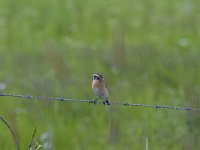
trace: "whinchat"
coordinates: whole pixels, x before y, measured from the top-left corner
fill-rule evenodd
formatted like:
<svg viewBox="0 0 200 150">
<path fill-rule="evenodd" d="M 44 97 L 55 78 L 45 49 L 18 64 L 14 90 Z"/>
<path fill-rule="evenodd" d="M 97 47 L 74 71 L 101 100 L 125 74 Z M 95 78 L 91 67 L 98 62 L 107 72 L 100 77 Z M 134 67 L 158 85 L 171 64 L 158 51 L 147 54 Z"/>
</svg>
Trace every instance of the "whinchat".
<svg viewBox="0 0 200 150">
<path fill-rule="evenodd" d="M 107 87 L 106 83 L 105 83 L 102 75 L 100 74 L 95 73 L 95 74 L 92 75 L 93 80 L 92 83 L 92 88 L 94 92 L 98 98 L 98 99 L 96 100 L 101 99 L 105 100 L 103 102 L 104 106 L 105 104 L 110 105 L 110 102 L 108 100 L 108 94 Z"/>
</svg>

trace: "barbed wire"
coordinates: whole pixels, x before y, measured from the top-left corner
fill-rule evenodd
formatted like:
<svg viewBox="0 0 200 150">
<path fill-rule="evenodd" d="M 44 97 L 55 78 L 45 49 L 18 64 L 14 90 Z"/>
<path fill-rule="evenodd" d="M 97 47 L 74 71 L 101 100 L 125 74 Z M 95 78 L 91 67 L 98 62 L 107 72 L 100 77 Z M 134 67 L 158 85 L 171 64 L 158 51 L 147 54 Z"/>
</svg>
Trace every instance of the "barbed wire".
<svg viewBox="0 0 200 150">
<path fill-rule="evenodd" d="M 66 98 L 62 97 L 55 98 L 53 97 L 36 96 L 25 95 L 11 94 L 6 94 L 0 93 L 0 96 L 9 97 L 13 97 L 26 99 L 30 100 L 34 99 L 50 101 L 54 101 L 71 102 L 88 103 L 99 104 L 103 104 L 103 101 L 97 101 L 92 99 L 90 100 L 71 99 Z M 148 104 L 132 104 L 125 102 L 110 102 L 110 105 L 118 105 L 127 106 L 144 107 L 149 107 L 157 109 L 173 109 L 177 110 L 192 111 L 200 111 L 200 108 L 183 107 L 171 106 L 154 105 Z"/>
</svg>

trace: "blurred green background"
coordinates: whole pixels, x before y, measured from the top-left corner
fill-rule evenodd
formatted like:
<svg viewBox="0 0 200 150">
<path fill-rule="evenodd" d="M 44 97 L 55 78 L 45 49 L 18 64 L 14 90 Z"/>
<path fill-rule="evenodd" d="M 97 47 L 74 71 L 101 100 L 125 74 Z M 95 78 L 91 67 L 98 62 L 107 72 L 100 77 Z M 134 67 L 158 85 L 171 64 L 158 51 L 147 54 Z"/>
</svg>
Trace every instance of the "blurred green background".
<svg viewBox="0 0 200 150">
<path fill-rule="evenodd" d="M 80 99 L 92 99 L 96 98 L 91 89 L 91 73 L 102 73 L 109 87 L 110 101 L 119 101 L 123 102 L 200 108 L 200 103 L 200 24 L 200 1 L 194 0 L 162 0 L 158 1 L 138 0 L 133 1 L 129 0 L 103 0 L 99 1 L 87 0 L 41 0 L 0 0 L 0 73 L 1 93 L 7 93 Z M 100 150 L 104 149 L 113 150 L 145 149 L 147 137 L 149 144 L 149 149 L 156 150 L 195 150 L 200 149 L 200 112 L 190 112 L 139 107 L 110 106 L 110 108 L 104 106 L 84 103 L 65 103 L 53 101 L 47 102 L 37 100 L 27 101 L 22 99 L 9 97 L 0 97 L 0 113 L 10 124 L 15 131 L 20 143 L 21 149 L 27 149 L 35 127 L 37 127 L 35 139 L 38 143 L 34 145 L 42 145 L 42 149 L 60 150 L 65 149 L 89 149 Z M 7 150 L 16 149 L 11 134 L 3 122 L 0 122 L 0 149 Z"/>
</svg>

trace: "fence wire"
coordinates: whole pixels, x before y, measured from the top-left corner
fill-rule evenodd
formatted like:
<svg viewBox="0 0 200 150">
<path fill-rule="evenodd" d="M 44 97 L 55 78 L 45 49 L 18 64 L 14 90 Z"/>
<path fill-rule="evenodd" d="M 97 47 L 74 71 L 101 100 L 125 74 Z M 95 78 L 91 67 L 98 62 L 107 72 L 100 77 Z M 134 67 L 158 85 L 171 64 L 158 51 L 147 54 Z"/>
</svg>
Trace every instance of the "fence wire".
<svg viewBox="0 0 200 150">
<path fill-rule="evenodd" d="M 0 93 L 0 96 L 5 97 L 13 97 L 25 99 L 30 100 L 36 99 L 37 100 L 53 101 L 70 102 L 85 103 L 102 104 L 103 104 L 103 101 L 97 101 L 92 99 L 90 100 L 71 99 L 62 97 L 55 98 L 53 97 L 35 96 L 26 95 L 10 94 L 6 94 Z M 110 105 L 116 105 L 127 106 L 144 107 L 149 107 L 157 109 L 171 109 L 187 111 L 200 111 L 200 108 L 183 107 L 171 106 L 154 105 L 148 104 L 133 104 L 125 102 L 110 102 Z"/>
</svg>

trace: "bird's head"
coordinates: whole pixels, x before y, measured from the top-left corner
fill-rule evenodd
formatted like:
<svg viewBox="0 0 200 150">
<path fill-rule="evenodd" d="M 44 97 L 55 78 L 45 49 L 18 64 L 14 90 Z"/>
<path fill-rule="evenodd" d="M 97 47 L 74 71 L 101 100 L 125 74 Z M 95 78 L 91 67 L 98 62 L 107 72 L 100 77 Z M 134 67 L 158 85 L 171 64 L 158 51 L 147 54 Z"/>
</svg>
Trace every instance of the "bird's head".
<svg viewBox="0 0 200 150">
<path fill-rule="evenodd" d="M 103 81 L 103 76 L 100 74 L 96 73 L 92 75 L 93 80 L 96 80 Z"/>
</svg>

